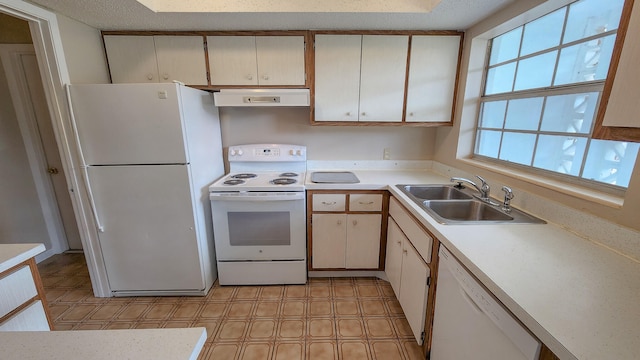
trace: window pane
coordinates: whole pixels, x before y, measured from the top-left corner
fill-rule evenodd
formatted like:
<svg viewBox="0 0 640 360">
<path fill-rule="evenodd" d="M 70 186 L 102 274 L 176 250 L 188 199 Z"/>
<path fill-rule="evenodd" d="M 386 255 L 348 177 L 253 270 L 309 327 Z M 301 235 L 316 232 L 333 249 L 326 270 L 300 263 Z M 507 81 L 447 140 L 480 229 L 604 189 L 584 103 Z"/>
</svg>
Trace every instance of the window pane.
<svg viewBox="0 0 640 360">
<path fill-rule="evenodd" d="M 508 92 L 512 91 L 514 77 L 516 64 L 514 63 L 510 63 L 504 65 L 493 68 L 488 70 L 487 77 L 487 82 L 485 92 L 485 94 L 492 94 Z"/>
<path fill-rule="evenodd" d="M 553 51 L 551 52 L 539 55 L 519 61 L 514 90 L 521 90 L 545 87 L 550 86 L 553 78 L 553 73 L 555 66 L 557 51 Z"/>
<path fill-rule="evenodd" d="M 559 45 L 564 21 L 566 8 L 562 8 L 554 12 L 544 16 L 525 25 L 520 56 L 528 55 L 529 54 L 554 47 Z"/>
<path fill-rule="evenodd" d="M 529 134 L 504 132 L 502 144 L 499 158 L 503 160 L 526 165 L 531 165 L 532 157 L 536 138 L 536 134 Z"/>
<path fill-rule="evenodd" d="M 588 179 L 610 184 L 627 187 L 629 183 L 640 145 L 639 143 L 633 143 L 599 140 L 591 140 L 585 165 L 582 177 Z"/>
<path fill-rule="evenodd" d="M 560 85 L 605 79 L 607 74 L 609 65 L 611 59 L 615 35 L 582 43 L 562 49 L 561 52 L 556 77 L 553 85 Z"/>
<path fill-rule="evenodd" d="M 583 0 L 572 4 L 569 8 L 567 23 L 564 36 L 563 43 L 567 43 L 598 34 L 619 28 L 618 27 L 624 0 Z"/>
<path fill-rule="evenodd" d="M 541 115 L 543 100 L 545 98 L 539 97 L 537 98 L 529 98 L 513 100 L 509 101 L 505 125 L 505 129 L 522 130 L 530 130 L 534 131 L 538 130 Z"/>
<path fill-rule="evenodd" d="M 540 135 L 538 142 L 533 166 L 564 174 L 569 174 L 575 176 L 579 175 L 585 150 L 587 139 L 585 138 L 561 136 L 544 135 Z"/>
<path fill-rule="evenodd" d="M 499 152 L 501 137 L 501 132 L 497 131 L 484 130 L 480 130 L 477 135 L 476 148 L 476 154 L 494 158 L 497 158 Z"/>
<path fill-rule="evenodd" d="M 492 40 L 492 44 L 490 58 L 490 65 L 492 65 L 513 59 L 515 59 L 518 55 L 522 31 L 522 26 L 517 28 L 497 37 Z"/>
<path fill-rule="evenodd" d="M 581 133 L 586 134 L 590 133 L 596 106 L 598 99 L 598 92 L 573 94 L 547 97 L 541 125 L 541 131 L 547 131 L 573 133 Z"/>
<path fill-rule="evenodd" d="M 482 107 L 481 120 L 480 127 L 487 128 L 497 128 L 501 129 L 503 127 L 507 102 L 508 101 L 495 101 L 491 102 L 487 102 L 483 103 Z"/>
</svg>

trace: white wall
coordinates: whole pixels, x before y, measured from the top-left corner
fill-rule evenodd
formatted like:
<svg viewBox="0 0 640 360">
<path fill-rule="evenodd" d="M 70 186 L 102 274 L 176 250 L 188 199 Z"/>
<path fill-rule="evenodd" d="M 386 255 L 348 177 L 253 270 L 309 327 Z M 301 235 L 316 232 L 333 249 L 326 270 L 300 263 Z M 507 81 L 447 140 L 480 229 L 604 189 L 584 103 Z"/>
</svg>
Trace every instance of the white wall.
<svg viewBox="0 0 640 360">
<path fill-rule="evenodd" d="M 49 237 L 29 163 L 10 95 L 5 72 L 0 62 L 0 243 L 44 243 L 47 249 L 51 248 Z"/>
<path fill-rule="evenodd" d="M 67 17 L 57 14 L 57 18 L 65 57 L 71 82 L 75 84 L 84 83 L 110 83 L 109 79 L 106 61 L 102 44 L 102 39 L 99 30 Z"/>
<path fill-rule="evenodd" d="M 459 101 L 453 128 L 438 128 L 435 150 L 434 160 L 471 173 L 485 176 L 490 180 L 532 193 L 575 209 L 586 212 L 620 225 L 640 231 L 638 216 L 640 212 L 640 156 L 637 162 L 622 206 L 606 205 L 603 194 L 600 199 L 585 192 L 572 194 L 567 190 L 570 186 L 556 183 L 556 189 L 551 186 L 540 186 L 536 181 L 504 172 L 498 173 L 481 166 L 476 166 L 460 159 L 470 158 L 472 147 L 484 59 L 471 57 L 472 50 L 476 50 L 480 53 L 486 50 L 486 42 L 472 39 L 502 24 L 505 30 L 515 27 L 509 23 L 532 20 L 553 8 L 563 6 L 568 0 L 535 1 L 517 2 L 466 31 L 458 97 L 464 101 Z M 531 9 L 538 14 L 532 14 Z M 633 246 L 640 246 L 639 242 Z M 635 93 L 628 96 L 637 96 Z"/>
<path fill-rule="evenodd" d="M 309 108 L 220 108 L 222 127 L 223 146 L 257 143 L 287 143 L 307 146 L 308 160 L 382 160 L 384 149 L 389 147 L 391 159 L 414 160 L 427 160 L 432 158 L 436 132 L 435 128 L 413 127 L 379 126 L 311 126 L 309 119 Z"/>
</svg>

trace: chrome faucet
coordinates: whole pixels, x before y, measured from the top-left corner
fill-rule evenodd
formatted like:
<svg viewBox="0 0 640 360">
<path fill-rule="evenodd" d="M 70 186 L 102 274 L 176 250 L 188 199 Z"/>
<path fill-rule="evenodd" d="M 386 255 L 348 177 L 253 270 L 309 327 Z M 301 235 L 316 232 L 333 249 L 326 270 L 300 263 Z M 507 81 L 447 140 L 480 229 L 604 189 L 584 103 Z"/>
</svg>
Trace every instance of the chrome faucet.
<svg viewBox="0 0 640 360">
<path fill-rule="evenodd" d="M 507 213 L 511 212 L 511 209 L 510 202 L 514 197 L 514 195 L 511 188 L 507 186 L 503 186 L 501 190 L 505 192 L 503 206 L 502 205 L 502 210 Z"/>
<path fill-rule="evenodd" d="M 457 182 L 456 187 L 462 187 L 462 183 L 465 182 L 473 186 L 479 193 L 479 198 L 484 201 L 491 202 L 489 198 L 490 188 L 488 184 L 485 179 L 478 175 L 475 176 L 481 181 L 481 185 L 479 186 L 474 182 L 468 179 L 459 177 L 453 177 L 449 180 L 452 182 Z"/>
</svg>

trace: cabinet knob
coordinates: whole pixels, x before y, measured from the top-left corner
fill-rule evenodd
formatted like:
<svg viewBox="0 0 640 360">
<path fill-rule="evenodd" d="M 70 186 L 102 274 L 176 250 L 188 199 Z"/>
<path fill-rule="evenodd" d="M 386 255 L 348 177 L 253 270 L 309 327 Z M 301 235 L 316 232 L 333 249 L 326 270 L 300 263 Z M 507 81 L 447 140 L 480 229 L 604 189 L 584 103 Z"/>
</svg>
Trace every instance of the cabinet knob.
<svg viewBox="0 0 640 360">
<path fill-rule="evenodd" d="M 353 220 L 352 224 L 355 226 L 357 225 L 357 220 Z"/>
<path fill-rule="evenodd" d="M 163 73 L 163 78 L 164 80 L 168 80 L 169 78 L 169 74 L 165 73 L 164 75 Z"/>
<path fill-rule="evenodd" d="M 367 115 L 366 112 L 362 112 L 361 114 L 362 116 L 366 116 Z"/>
<path fill-rule="evenodd" d="M 337 225 L 342 225 L 342 220 L 338 220 L 337 223 Z"/>
<path fill-rule="evenodd" d="M 411 111 L 409 114 L 410 117 L 413 117 L 414 115 L 413 111 L 412 113 Z"/>
<path fill-rule="evenodd" d="M 351 112 L 347 112 L 346 115 L 347 116 L 351 117 L 349 116 L 351 116 Z"/>
<path fill-rule="evenodd" d="M 146 76 L 148 80 L 153 80 L 153 74 L 149 73 L 146 75 Z"/>
<path fill-rule="evenodd" d="M 335 205 L 336 203 L 335 201 L 331 202 L 322 201 L 322 204 L 325 205 Z"/>
<path fill-rule="evenodd" d="M 269 75 L 267 74 L 265 74 L 261 77 L 265 80 L 269 80 Z"/>
<path fill-rule="evenodd" d="M 397 241 L 397 244 L 400 245 L 401 245 L 401 241 Z"/>
<path fill-rule="evenodd" d="M 252 80 L 253 79 L 253 75 L 251 74 L 249 74 L 245 77 L 249 80 Z"/>
<path fill-rule="evenodd" d="M 404 249 L 403 252 L 404 254 L 408 254 L 408 253 L 407 249 Z"/>
</svg>

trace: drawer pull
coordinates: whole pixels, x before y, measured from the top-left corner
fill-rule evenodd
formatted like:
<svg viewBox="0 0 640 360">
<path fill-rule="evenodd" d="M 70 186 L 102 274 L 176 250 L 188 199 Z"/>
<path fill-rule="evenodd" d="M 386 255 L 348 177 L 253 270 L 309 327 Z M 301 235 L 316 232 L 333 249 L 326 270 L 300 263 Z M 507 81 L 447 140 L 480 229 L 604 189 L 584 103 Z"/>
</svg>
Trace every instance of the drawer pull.
<svg viewBox="0 0 640 360">
<path fill-rule="evenodd" d="M 322 204 L 325 205 L 335 205 L 336 203 L 335 201 L 331 202 L 328 202 L 322 201 Z"/>
<path fill-rule="evenodd" d="M 353 220 L 353 222 L 352 222 L 355 227 L 357 224 L 357 220 Z"/>
<path fill-rule="evenodd" d="M 370 205 L 374 203 L 374 201 L 365 202 L 361 201 L 359 201 L 359 204 L 364 205 Z"/>
</svg>

